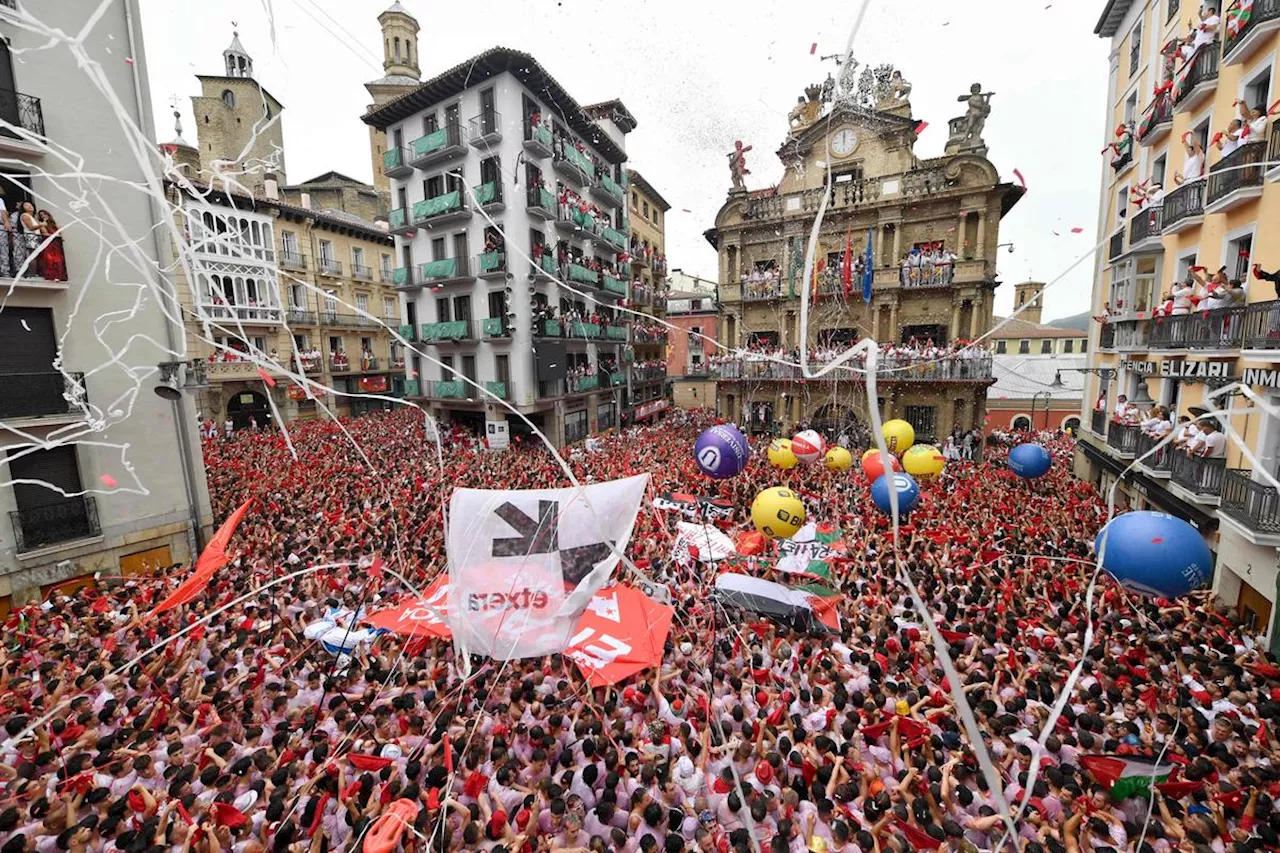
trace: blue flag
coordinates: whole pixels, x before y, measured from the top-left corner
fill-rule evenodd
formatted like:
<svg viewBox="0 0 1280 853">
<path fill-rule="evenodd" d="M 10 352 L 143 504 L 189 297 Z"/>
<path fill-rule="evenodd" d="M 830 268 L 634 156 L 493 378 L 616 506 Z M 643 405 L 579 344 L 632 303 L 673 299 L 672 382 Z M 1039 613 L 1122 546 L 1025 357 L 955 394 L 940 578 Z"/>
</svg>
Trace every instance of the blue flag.
<svg viewBox="0 0 1280 853">
<path fill-rule="evenodd" d="M 872 287 L 874 275 L 874 265 L 872 251 L 873 228 L 869 228 L 865 257 L 862 281 L 862 294 L 864 303 L 870 304 L 872 296 Z"/>
</svg>

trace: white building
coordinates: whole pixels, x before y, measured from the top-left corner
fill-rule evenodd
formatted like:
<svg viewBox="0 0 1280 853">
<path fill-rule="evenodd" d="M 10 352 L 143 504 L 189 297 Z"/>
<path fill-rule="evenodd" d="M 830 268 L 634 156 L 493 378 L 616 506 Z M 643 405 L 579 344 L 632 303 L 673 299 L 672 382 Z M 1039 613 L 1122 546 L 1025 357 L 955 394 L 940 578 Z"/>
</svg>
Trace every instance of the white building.
<svg viewBox="0 0 1280 853">
<path fill-rule="evenodd" d="M 407 364 L 407 395 L 425 398 L 438 416 L 483 430 L 485 420 L 506 420 L 510 412 L 453 372 L 508 401 L 559 446 L 617 424 L 629 357 L 627 322 L 615 309 L 627 296 L 625 134 L 636 126 L 623 108 L 592 122 L 573 98 L 529 54 L 495 47 L 424 83 L 410 93 L 370 111 L 363 121 L 387 135 L 383 166 L 390 181 L 392 231 L 397 237 L 397 283 L 403 294 L 402 315 L 416 339 Z M 511 416 L 512 433 L 528 432 L 526 423 Z M 569 283 L 573 290 L 555 284 L 553 277 Z"/>
<path fill-rule="evenodd" d="M 134 152 L 155 150 L 137 0 L 113 0 L 87 31 L 82 45 L 125 112 L 120 116 L 82 70 L 68 42 L 85 27 L 86 8 L 76 0 L 51 0 L 28 8 L 42 26 L 17 25 L 12 3 L 0 4 L 0 180 L 13 232 L 0 231 L 0 341 L 0 514 L 0 613 L 63 582 L 97 572 L 111 577 L 189 560 L 210 514 L 190 394 L 171 402 L 154 394 L 160 364 L 185 360 L 183 332 L 170 281 L 157 273 L 172 264 L 162 197 L 137 191 L 146 175 Z M 56 238 L 32 230 L 15 217 L 25 203 L 57 222 Z M 73 168 L 102 177 L 88 182 L 63 175 Z M 63 156 L 67 150 L 85 159 L 77 166 Z"/>
</svg>

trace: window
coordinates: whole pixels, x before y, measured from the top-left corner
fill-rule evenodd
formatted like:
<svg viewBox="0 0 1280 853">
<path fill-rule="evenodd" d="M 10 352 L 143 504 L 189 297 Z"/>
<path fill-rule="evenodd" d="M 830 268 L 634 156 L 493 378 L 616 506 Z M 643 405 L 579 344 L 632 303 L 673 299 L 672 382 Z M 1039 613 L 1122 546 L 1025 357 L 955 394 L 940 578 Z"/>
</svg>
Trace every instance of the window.
<svg viewBox="0 0 1280 853">
<path fill-rule="evenodd" d="M 1206 115 L 1204 119 L 1197 125 L 1190 130 L 1198 139 L 1203 150 L 1208 154 L 1209 144 L 1210 128 L 1212 119 L 1212 115 Z"/>
<path fill-rule="evenodd" d="M 455 379 L 454 370 L 454 357 L 451 355 L 444 355 L 440 357 L 441 367 L 441 376 L 442 380 L 449 381 Z"/>
<path fill-rule="evenodd" d="M 647 200 L 642 202 L 643 216 L 647 220 L 649 217 L 649 205 Z"/>
<path fill-rule="evenodd" d="M 390 254 L 386 253 L 380 253 L 380 270 L 382 281 L 390 281 L 392 276 L 392 258 Z"/>
<path fill-rule="evenodd" d="M 437 175 L 424 180 L 423 184 L 424 190 L 424 199 L 436 198 L 444 193 L 444 184 L 441 176 Z"/>
<path fill-rule="evenodd" d="M 473 382 L 477 381 L 476 364 L 476 356 L 468 354 L 462 356 L 462 372 L 465 377 Z"/>
<path fill-rule="evenodd" d="M 426 135 L 438 130 L 438 120 L 436 115 L 434 112 L 423 116 L 423 134 Z"/>
<path fill-rule="evenodd" d="M 1152 184 L 1158 184 L 1163 187 L 1165 182 L 1167 167 L 1167 154 L 1162 154 L 1153 161 L 1150 175 Z"/>
<path fill-rule="evenodd" d="M 996 350 L 995 350 L 997 354 L 1007 354 L 1007 342 L 1004 340 L 998 340 L 996 343 Z"/>
<path fill-rule="evenodd" d="M 305 286 L 302 284 L 292 284 L 289 289 L 289 306 L 291 310 L 306 310 L 307 302 Z"/>
<path fill-rule="evenodd" d="M 364 250 L 360 247 L 352 247 L 352 262 L 355 267 L 364 267 Z"/>
<path fill-rule="evenodd" d="M 1030 354 L 1030 340 L 1019 340 L 1019 354 Z"/>
<path fill-rule="evenodd" d="M 383 301 L 383 318 L 389 321 L 398 320 L 398 300 L 394 297 L 384 296 Z"/>
<path fill-rule="evenodd" d="M 936 422 L 936 408 L 932 406 L 908 405 L 904 407 L 904 417 L 912 426 L 917 437 L 917 441 L 932 442 L 935 436 Z"/>
<path fill-rule="evenodd" d="M 631 194 L 631 207 L 632 211 L 636 211 L 638 208 L 638 197 L 634 190 Z"/>
<path fill-rule="evenodd" d="M 1063 350 L 1064 354 L 1070 354 L 1074 352 L 1074 348 L 1075 342 L 1073 339 L 1068 339 L 1063 342 Z"/>
<path fill-rule="evenodd" d="M 461 295 L 454 298 L 454 319 L 458 321 L 468 321 L 472 319 L 471 308 L 471 297 L 468 295 Z"/>
<path fill-rule="evenodd" d="M 373 339 L 369 337 L 361 337 L 361 354 L 369 353 L 371 354 L 373 350 Z"/>
<path fill-rule="evenodd" d="M 355 295 L 355 305 L 357 312 L 364 313 L 368 313 L 368 295 L 360 293 Z"/>
<path fill-rule="evenodd" d="M 1052 339 L 1042 339 L 1040 350 L 1041 354 L 1052 354 L 1053 350 L 1053 343 Z"/>
<path fill-rule="evenodd" d="M 319 240 L 319 253 L 322 264 L 333 261 L 333 245 L 331 241 L 323 240 Z"/>
<path fill-rule="evenodd" d="M 1130 39 L 1129 75 L 1132 77 L 1137 71 L 1141 62 L 1142 34 L 1142 29 L 1141 20 L 1131 31 Z"/>
<path fill-rule="evenodd" d="M 1118 191 L 1115 211 L 1117 227 L 1123 228 L 1126 222 L 1129 194 L 1127 186 Z"/>
<path fill-rule="evenodd" d="M 298 253 L 297 238 L 295 232 L 287 231 L 282 231 L 281 236 L 282 248 L 283 254 L 287 257 L 296 257 Z"/>
<path fill-rule="evenodd" d="M 1135 120 L 1138 111 L 1137 90 L 1129 95 L 1124 104 L 1124 109 L 1123 120 L 1126 125 L 1132 126 Z"/>
<path fill-rule="evenodd" d="M 1079 352 L 1082 354 L 1087 353 L 1088 345 L 1088 338 L 1084 339 L 1081 339 L 1080 342 Z"/>
<path fill-rule="evenodd" d="M 235 108 L 235 95 L 231 90 L 227 89 L 221 93 L 221 98 L 225 105 L 230 108 Z"/>
<path fill-rule="evenodd" d="M 567 413 L 564 417 L 565 444 L 572 443 L 585 439 L 588 433 L 588 418 L 586 409 L 575 412 Z"/>
<path fill-rule="evenodd" d="M 336 353 L 343 352 L 343 338 L 336 336 L 329 336 L 329 349 L 330 353 Z"/>
<path fill-rule="evenodd" d="M 309 349 L 307 336 L 304 334 L 295 334 L 293 336 L 294 345 L 297 351 L 301 352 L 305 352 Z"/>
<path fill-rule="evenodd" d="M 332 290 L 326 290 L 324 309 L 326 313 L 335 314 L 338 309 L 338 300 L 336 291 Z"/>
<path fill-rule="evenodd" d="M 450 322 L 450 300 L 446 297 L 436 298 L 436 308 L 437 322 Z"/>
<path fill-rule="evenodd" d="M 1240 281 L 1248 281 L 1251 262 L 1252 239 L 1254 235 L 1250 233 L 1235 238 L 1228 241 L 1223 263 L 1227 268 L 1229 276 Z"/>
<path fill-rule="evenodd" d="M 1270 95 L 1271 81 L 1270 63 L 1265 63 L 1259 73 L 1245 82 L 1243 98 L 1247 105 L 1251 107 L 1256 107 L 1265 114 L 1271 101 Z"/>
<path fill-rule="evenodd" d="M 432 240 L 431 246 L 432 248 L 432 260 L 443 260 L 446 258 L 445 251 L 445 239 L 442 237 L 437 237 Z"/>
</svg>

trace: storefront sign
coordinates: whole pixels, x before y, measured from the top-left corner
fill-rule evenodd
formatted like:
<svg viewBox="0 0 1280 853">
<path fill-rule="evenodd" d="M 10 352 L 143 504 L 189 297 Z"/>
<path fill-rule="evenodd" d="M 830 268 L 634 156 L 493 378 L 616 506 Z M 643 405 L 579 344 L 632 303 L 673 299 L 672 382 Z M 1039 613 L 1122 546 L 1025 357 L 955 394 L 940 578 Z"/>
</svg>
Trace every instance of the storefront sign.
<svg viewBox="0 0 1280 853">
<path fill-rule="evenodd" d="M 1179 379 L 1202 379 L 1225 378 L 1230 375 L 1230 362 L 1183 361 L 1165 360 L 1158 363 L 1150 361 L 1132 361 L 1126 360 L 1121 362 L 1122 368 L 1139 375 Z"/>
<path fill-rule="evenodd" d="M 1243 371 L 1242 383 L 1251 386 L 1260 386 L 1266 388 L 1280 388 L 1280 370 L 1256 368 L 1248 368 Z"/>
<path fill-rule="evenodd" d="M 389 378 L 385 375 L 377 375 L 373 376 L 363 376 L 358 378 L 358 387 L 361 392 L 372 393 L 386 392 L 389 388 Z"/>
<path fill-rule="evenodd" d="M 1158 363 L 1150 361 L 1140 361 L 1122 360 L 1121 364 L 1121 368 L 1140 375 L 1155 375 Z"/>
</svg>

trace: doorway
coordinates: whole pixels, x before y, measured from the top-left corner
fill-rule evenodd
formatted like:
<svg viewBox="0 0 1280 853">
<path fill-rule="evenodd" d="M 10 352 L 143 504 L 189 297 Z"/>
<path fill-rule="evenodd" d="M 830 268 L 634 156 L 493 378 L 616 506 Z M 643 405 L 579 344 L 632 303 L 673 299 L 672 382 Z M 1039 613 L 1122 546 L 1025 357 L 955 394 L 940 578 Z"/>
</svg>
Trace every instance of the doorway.
<svg viewBox="0 0 1280 853">
<path fill-rule="evenodd" d="M 233 395 L 226 408 L 228 417 L 231 419 L 236 430 L 249 428 L 251 416 L 260 429 L 269 423 L 271 416 L 270 407 L 266 397 L 255 391 L 245 391 Z"/>
<path fill-rule="evenodd" d="M 1237 602 L 1237 611 L 1246 629 L 1255 633 L 1265 633 L 1270 623 L 1272 603 L 1257 590 L 1241 579 L 1239 598 Z"/>
</svg>

